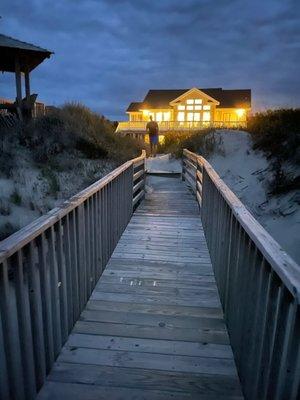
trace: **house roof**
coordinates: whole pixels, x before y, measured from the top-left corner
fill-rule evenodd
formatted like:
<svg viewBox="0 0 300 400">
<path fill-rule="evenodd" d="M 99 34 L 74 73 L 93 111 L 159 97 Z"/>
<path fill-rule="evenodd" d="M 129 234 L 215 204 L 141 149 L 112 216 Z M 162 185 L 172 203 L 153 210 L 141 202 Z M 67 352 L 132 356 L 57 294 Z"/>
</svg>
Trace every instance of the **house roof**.
<svg viewBox="0 0 300 400">
<path fill-rule="evenodd" d="M 129 112 L 140 111 L 142 107 L 143 103 L 144 102 L 131 102 L 126 111 Z"/>
<path fill-rule="evenodd" d="M 251 108 L 251 89 L 243 89 L 225 90 L 221 88 L 208 88 L 204 89 L 200 88 L 198 89 L 202 91 L 211 97 L 220 102 L 219 108 Z M 164 89 L 162 90 L 149 90 L 144 99 L 143 102 L 131 103 L 127 110 L 128 111 L 138 111 L 139 109 L 166 108 L 171 108 L 169 103 L 191 89 Z"/>
<path fill-rule="evenodd" d="M 0 71 L 13 72 L 15 71 L 15 60 L 16 56 L 19 56 L 21 70 L 23 73 L 27 65 L 30 71 L 37 67 L 45 58 L 49 58 L 52 52 L 38 46 L 15 39 L 6 35 L 0 34 L 0 50 L 1 54 L 0 63 Z"/>
</svg>

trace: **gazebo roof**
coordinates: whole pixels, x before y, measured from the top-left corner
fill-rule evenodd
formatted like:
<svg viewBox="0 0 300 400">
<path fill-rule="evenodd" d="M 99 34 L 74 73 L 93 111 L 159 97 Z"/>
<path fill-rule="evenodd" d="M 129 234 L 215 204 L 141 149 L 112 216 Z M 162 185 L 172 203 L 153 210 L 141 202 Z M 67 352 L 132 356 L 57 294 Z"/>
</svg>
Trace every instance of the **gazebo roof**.
<svg viewBox="0 0 300 400">
<path fill-rule="evenodd" d="M 21 72 L 25 72 L 25 67 L 27 66 L 30 72 L 46 59 L 44 58 L 49 58 L 53 52 L 47 50 L 29 43 L 24 42 L 10 37 L 2 34 L 0 34 L 0 51 L 1 55 L 0 62 L 0 71 L 11 72 L 15 72 L 15 62 L 16 56 L 19 56 Z"/>
</svg>

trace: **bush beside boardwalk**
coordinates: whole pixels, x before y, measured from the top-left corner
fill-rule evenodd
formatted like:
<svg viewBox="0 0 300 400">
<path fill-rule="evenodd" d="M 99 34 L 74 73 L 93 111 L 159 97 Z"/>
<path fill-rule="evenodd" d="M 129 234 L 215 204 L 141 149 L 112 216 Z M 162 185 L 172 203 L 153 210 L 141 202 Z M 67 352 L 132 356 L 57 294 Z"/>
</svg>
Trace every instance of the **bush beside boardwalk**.
<svg viewBox="0 0 300 400">
<path fill-rule="evenodd" d="M 251 133 L 253 141 L 253 148 L 263 150 L 270 162 L 274 171 L 274 176 L 270 186 L 271 192 L 275 194 L 288 192 L 296 189 L 300 189 L 300 177 L 299 173 L 300 167 L 300 109 L 281 109 L 277 110 L 269 110 L 265 112 L 255 114 L 249 121 L 247 130 Z"/>
<path fill-rule="evenodd" d="M 1 130 L 0 136 L 0 241 L 71 196 L 103 176 L 122 163 L 140 154 L 144 144 L 129 137 L 122 137 L 114 133 L 115 127 L 113 123 L 79 104 L 67 104 L 60 108 L 56 108 L 47 115 L 33 120 L 26 124 L 21 124 L 9 130 Z"/>
</svg>

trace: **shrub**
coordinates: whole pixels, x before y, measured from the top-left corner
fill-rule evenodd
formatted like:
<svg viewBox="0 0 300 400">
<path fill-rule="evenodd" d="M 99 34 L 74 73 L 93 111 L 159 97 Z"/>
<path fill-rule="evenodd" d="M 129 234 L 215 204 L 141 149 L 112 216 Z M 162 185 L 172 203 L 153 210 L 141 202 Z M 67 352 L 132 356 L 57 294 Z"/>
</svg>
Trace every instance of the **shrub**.
<svg viewBox="0 0 300 400">
<path fill-rule="evenodd" d="M 1 241 L 12 234 L 13 233 L 19 229 L 19 227 L 15 226 L 14 226 L 9 222 L 8 222 L 1 226 L 0 227 L 0 241 Z"/>
<path fill-rule="evenodd" d="M 116 125 L 102 116 L 93 112 L 86 107 L 78 103 L 69 103 L 60 108 L 53 110 L 50 114 L 33 120 L 24 127 L 20 142 L 31 150 L 35 161 L 40 164 L 48 164 L 53 157 L 65 151 L 69 152 L 76 150 L 81 152 L 84 157 L 93 159 L 104 158 L 110 158 L 123 162 L 138 155 L 144 145 L 137 140 L 127 137 L 123 137 L 119 134 L 115 133 Z"/>
<path fill-rule="evenodd" d="M 300 163 L 299 145 L 300 145 L 300 109 L 281 109 L 277 110 L 270 110 L 256 114 L 249 119 L 247 130 L 251 133 L 254 143 L 254 147 L 265 151 L 268 157 L 274 157 L 278 159 L 293 161 L 293 162 Z"/>
<path fill-rule="evenodd" d="M 213 150 L 214 146 L 215 139 L 214 134 L 214 130 L 210 129 L 203 129 L 203 130 L 188 132 L 183 131 L 181 132 L 177 131 L 173 132 L 166 132 L 164 144 L 159 145 L 159 151 L 172 154 L 176 157 L 181 157 L 184 147 L 193 152 L 200 153 L 206 156 Z"/>
<path fill-rule="evenodd" d="M 60 189 L 60 186 L 57 177 L 52 169 L 48 167 L 46 167 L 42 169 L 42 176 L 47 180 L 48 186 L 48 194 L 53 195 L 55 196 Z"/>
<path fill-rule="evenodd" d="M 276 194 L 283 193 L 300 188 L 300 177 L 296 173 L 295 168 L 287 168 L 287 166 L 300 165 L 300 109 L 280 109 L 276 110 L 270 110 L 256 114 L 249 119 L 248 130 L 252 136 L 254 144 L 254 149 L 259 149 L 265 152 L 271 163 L 274 173 L 273 178 L 270 183 L 270 189 L 271 193 Z"/>
<path fill-rule="evenodd" d="M 16 190 L 18 189 L 15 189 L 10 196 L 10 199 L 13 204 L 20 206 L 22 202 L 22 198 L 18 191 Z"/>
<path fill-rule="evenodd" d="M 0 215 L 5 216 L 11 215 L 9 214 L 11 213 L 11 209 L 8 203 L 7 205 L 1 198 L 0 201 Z"/>
</svg>

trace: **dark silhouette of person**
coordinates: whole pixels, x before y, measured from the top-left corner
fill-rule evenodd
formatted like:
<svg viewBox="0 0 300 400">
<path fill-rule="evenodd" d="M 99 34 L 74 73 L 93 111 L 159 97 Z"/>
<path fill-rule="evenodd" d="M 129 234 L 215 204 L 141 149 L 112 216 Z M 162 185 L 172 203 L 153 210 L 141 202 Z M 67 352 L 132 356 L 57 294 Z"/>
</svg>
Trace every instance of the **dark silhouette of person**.
<svg viewBox="0 0 300 400">
<path fill-rule="evenodd" d="M 151 155 L 155 156 L 156 154 L 158 142 L 159 127 L 156 121 L 153 121 L 153 117 L 151 115 L 150 117 L 150 121 L 148 122 L 146 126 L 146 130 L 149 135 L 151 154 Z"/>
</svg>

